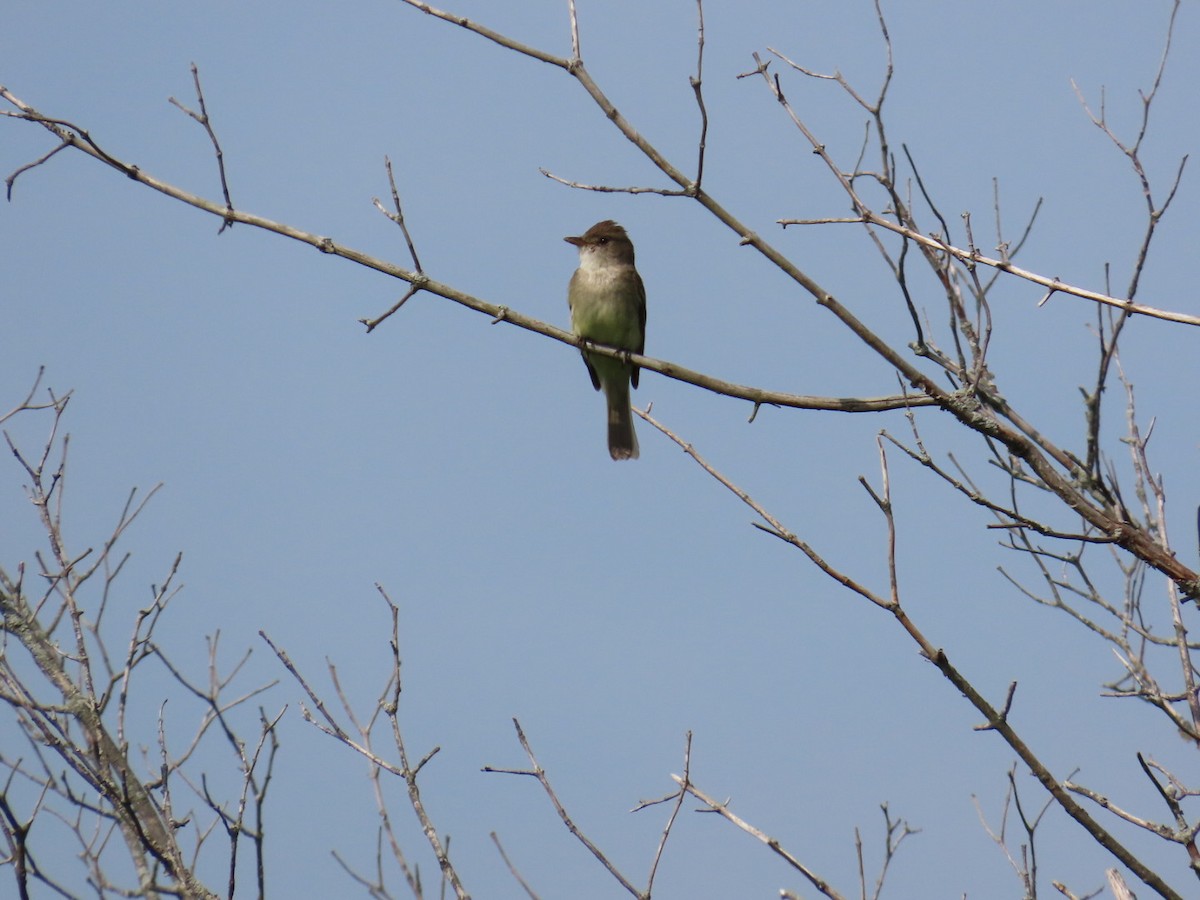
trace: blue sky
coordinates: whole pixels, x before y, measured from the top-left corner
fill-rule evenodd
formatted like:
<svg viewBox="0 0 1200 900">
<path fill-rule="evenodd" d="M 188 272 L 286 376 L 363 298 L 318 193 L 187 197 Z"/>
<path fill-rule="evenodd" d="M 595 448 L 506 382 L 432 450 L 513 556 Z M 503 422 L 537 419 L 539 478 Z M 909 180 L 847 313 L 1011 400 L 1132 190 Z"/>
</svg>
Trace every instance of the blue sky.
<svg viewBox="0 0 1200 900">
<path fill-rule="evenodd" d="M 479 771 L 526 764 L 510 724 L 518 716 L 574 819 L 636 883 L 643 881 L 667 811 L 627 812 L 639 801 L 669 792 L 691 729 L 693 778 L 846 892 L 855 891 L 854 827 L 878 860 L 881 802 L 920 829 L 892 864 L 891 896 L 1016 897 L 1018 884 L 979 823 L 971 796 L 998 817 L 1011 754 L 883 613 L 844 592 L 788 547 L 751 527 L 753 514 L 641 421 L 639 462 L 613 465 L 604 449 L 603 406 L 574 350 L 422 294 L 369 336 L 357 321 L 388 309 L 404 285 L 246 225 L 218 235 L 219 221 L 145 189 L 74 152 L 22 176 L 0 214 L 4 250 L 0 407 L 17 403 L 41 365 L 56 391 L 73 390 L 67 535 L 82 548 L 104 539 L 132 486 L 165 485 L 126 540 L 133 554 L 117 611 L 130 617 L 181 550 L 184 588 L 159 636 L 182 665 L 205 671 L 205 636 L 218 632 L 228 663 L 253 647 L 243 686 L 281 679 L 262 701 L 269 711 L 289 706 L 268 824 L 272 895 L 344 896 L 352 887 L 329 853 L 369 866 L 377 821 L 362 761 L 299 720 L 300 695 L 257 635 L 263 629 L 320 684 L 327 658 L 363 710 L 387 679 L 387 618 L 375 582 L 399 603 L 405 682 L 401 718 L 412 754 L 443 747 L 423 773 L 424 800 L 477 897 L 522 897 L 487 837 L 492 830 L 543 897 L 614 897 L 616 885 L 567 833 L 533 781 Z M 407 265 L 401 235 L 370 203 L 388 192 L 382 158 L 390 155 L 420 258 L 432 278 L 563 326 L 575 250 L 560 239 L 610 217 L 629 229 L 649 298 L 647 353 L 732 381 L 806 394 L 873 396 L 896 392 L 895 375 L 822 310 L 689 200 L 570 191 L 537 170 L 588 183 L 666 185 L 567 76 L 397 3 L 107 6 L 13 3 L 0 36 L 0 83 L 48 115 L 78 122 L 110 153 L 191 191 L 220 198 L 205 133 L 166 101 L 194 102 L 188 64 L 198 64 L 237 206 Z M 1130 136 L 1161 53 L 1169 3 L 1013 2 L 1003 12 L 924 0 L 886 6 L 897 66 L 887 114 L 894 146 L 905 142 L 954 228 L 967 210 L 991 249 L 993 178 L 999 180 L 1006 234 L 1016 235 L 1039 197 L 1046 202 L 1020 262 L 1030 269 L 1103 290 L 1107 263 L 1120 294 L 1144 227 L 1144 204 L 1128 164 L 1080 110 L 1071 79 Z M 1014 721 L 1047 762 L 1152 817 L 1165 815 L 1132 754 L 1179 762 L 1184 746 L 1150 711 L 1097 695 L 1117 671 L 1109 648 L 1018 595 L 996 567 L 1034 577 L 1027 563 L 999 549 L 987 517 L 893 452 L 891 466 L 905 604 L 924 629 L 995 702 L 1018 680 Z M 855 226 L 779 230 L 776 218 L 847 215 L 847 202 L 758 79 L 737 79 L 767 47 L 875 93 L 884 54 L 868 1 L 706 5 L 707 189 L 898 346 L 911 340 L 909 319 L 879 258 Z M 877 588 L 885 587 L 884 526 L 857 476 L 878 482 L 877 431 L 907 434 L 902 415 L 851 416 L 750 407 L 646 372 L 634 397 L 835 564 Z M 635 127 L 683 169 L 695 162 L 695 5 L 579 2 L 587 68 Z M 1080 388 L 1095 377 L 1094 309 L 1014 280 L 997 287 L 992 364 L 1007 397 L 1063 445 L 1080 448 Z M 1171 493 L 1170 520 L 1179 556 L 1193 565 L 1199 426 L 1190 397 L 1200 377 L 1194 329 L 1136 320 L 1122 348 L 1144 423 L 1156 418 L 1151 454 Z M 661 897 L 765 897 L 806 886 L 762 847 L 716 818 L 684 811 L 658 877 Z M 1143 155 L 1156 191 L 1166 192 L 1181 156 L 1195 150 L 1200 21 L 1185 7 Z M 1189 172 L 1152 251 L 1141 301 L 1196 314 L 1193 223 L 1200 197 Z M 788 98 L 846 166 L 862 140 L 864 117 L 836 86 L 785 73 Z M 1061 812 L 1050 812 L 1039 847 L 1041 872 L 1081 893 L 1100 887 L 1109 860 Z M 565 3 L 445 4 L 550 53 L 570 52 Z M 12 463 L 0 469 L 0 539 L 5 567 L 33 556 L 38 528 Z M 952 452 L 998 489 L 974 439 L 929 413 L 920 422 L 934 453 Z M 5 175 L 52 147 L 39 128 L 0 121 L 0 165 Z M 1189 883 L 1184 856 L 1120 827 L 1116 831 L 1180 888 Z M 428 881 L 436 869 L 394 783 L 391 810 Z M 167 720 L 189 737 L 199 711 L 171 694 Z M 1104 432 L 1115 455 L 1125 416 L 1114 389 Z M 943 307 L 927 282 L 917 300 L 940 327 Z M 36 443 L 45 423 L 20 424 L 13 434 Z M 1040 807 L 1038 787 L 1020 772 L 1026 802 Z M 209 771 L 230 765 L 214 745 Z"/>
</svg>

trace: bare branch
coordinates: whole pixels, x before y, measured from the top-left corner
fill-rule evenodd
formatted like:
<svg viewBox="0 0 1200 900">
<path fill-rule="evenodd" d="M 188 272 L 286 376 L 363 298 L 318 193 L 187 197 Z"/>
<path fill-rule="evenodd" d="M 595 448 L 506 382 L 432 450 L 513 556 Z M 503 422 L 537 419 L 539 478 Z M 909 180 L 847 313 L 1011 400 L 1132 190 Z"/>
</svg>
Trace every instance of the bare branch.
<svg viewBox="0 0 1200 900">
<path fill-rule="evenodd" d="M 519 742 L 528 757 L 533 768 L 529 770 L 509 770 L 485 766 L 482 771 L 490 773 L 529 775 L 536 778 L 549 798 L 555 810 L 568 830 L 601 864 L 627 892 L 639 900 L 643 900 L 647 895 L 637 889 L 616 867 L 608 858 L 606 854 L 580 830 L 568 813 L 555 792 L 544 769 L 540 765 L 518 720 L 514 718 L 513 722 Z"/>
<path fill-rule="evenodd" d="M 683 791 L 697 798 L 712 812 L 716 813 L 768 847 L 804 877 L 823 895 L 833 900 L 845 900 L 844 896 L 791 853 L 785 849 L 777 839 L 771 837 L 733 813 L 728 807 L 728 803 L 717 801 L 681 777 L 671 775 Z"/>
<path fill-rule="evenodd" d="M 783 525 L 730 480 L 701 458 L 692 448 L 647 414 L 635 409 L 638 414 L 676 442 L 710 475 L 732 493 L 753 508 L 770 526 L 760 528 L 796 546 L 830 577 L 894 616 L 897 622 L 919 647 L 922 654 L 934 664 L 944 676 L 984 717 L 989 730 L 997 733 L 1011 747 L 1062 809 L 1084 828 L 1095 840 L 1162 896 L 1174 899 L 1180 896 L 1160 877 L 1096 821 L 1070 796 L 1068 784 L 1061 784 L 1012 727 L 1005 714 L 995 708 L 951 662 L 945 651 L 930 642 L 899 603 L 886 600 L 868 591 L 829 565 L 804 542 L 785 529 Z"/>
<path fill-rule="evenodd" d="M 201 125 L 205 130 L 213 146 L 218 166 L 219 176 L 227 214 L 223 219 L 223 223 L 218 233 L 233 225 L 235 220 L 228 215 L 233 209 L 222 149 L 213 129 L 206 105 L 196 64 L 193 62 L 190 66 L 200 110 L 198 114 L 173 97 L 168 98 L 170 102 Z"/>
<path fill-rule="evenodd" d="M 681 789 L 676 795 L 669 818 L 664 828 L 648 875 L 645 896 L 650 897 L 658 868 L 660 862 L 673 826 L 676 821 L 686 795 L 685 789 Z M 690 781 L 690 768 L 692 732 L 688 731 L 685 738 L 685 743 L 683 773 L 683 783 L 685 787 Z"/>
<path fill-rule="evenodd" d="M 504 850 L 496 833 L 493 830 L 489 835 L 510 872 L 531 900 L 539 900 L 538 894 L 533 890 L 513 864 Z"/>
</svg>

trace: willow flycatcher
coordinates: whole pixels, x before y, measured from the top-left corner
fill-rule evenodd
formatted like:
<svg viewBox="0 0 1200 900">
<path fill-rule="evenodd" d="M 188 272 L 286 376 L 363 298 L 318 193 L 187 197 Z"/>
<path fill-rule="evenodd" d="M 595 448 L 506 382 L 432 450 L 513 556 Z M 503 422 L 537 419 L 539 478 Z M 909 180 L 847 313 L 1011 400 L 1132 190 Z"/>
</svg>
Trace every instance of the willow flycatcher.
<svg viewBox="0 0 1200 900">
<path fill-rule="evenodd" d="M 569 283 L 568 302 L 574 334 L 587 340 L 639 354 L 644 352 L 646 313 L 645 288 L 634 264 L 634 248 L 624 229 L 614 221 L 606 220 L 594 225 L 581 236 L 564 237 L 565 241 L 578 247 L 580 262 Z M 609 452 L 613 460 L 637 459 L 639 452 L 630 406 L 630 385 L 638 387 L 639 368 L 634 364 L 609 356 L 583 351 L 582 355 L 595 390 L 603 390 L 607 402 Z"/>
</svg>

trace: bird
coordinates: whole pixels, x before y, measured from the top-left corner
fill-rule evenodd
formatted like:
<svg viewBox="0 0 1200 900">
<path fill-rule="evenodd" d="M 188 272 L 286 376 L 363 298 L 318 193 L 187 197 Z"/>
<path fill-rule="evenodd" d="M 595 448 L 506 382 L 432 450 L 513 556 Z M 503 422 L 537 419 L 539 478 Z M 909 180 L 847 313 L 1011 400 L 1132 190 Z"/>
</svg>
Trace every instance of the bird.
<svg viewBox="0 0 1200 900">
<path fill-rule="evenodd" d="M 634 247 L 624 228 L 611 219 L 597 222 L 582 235 L 564 237 L 565 241 L 577 247 L 579 252 L 579 265 L 571 278 L 568 289 L 568 303 L 573 331 L 579 338 L 641 355 L 645 351 L 646 297 L 643 281 L 636 269 Z M 582 356 L 595 390 L 604 392 L 606 400 L 608 449 L 612 460 L 637 459 L 639 451 L 630 404 L 630 386 L 638 387 L 639 366 L 625 360 L 581 349 Z"/>
</svg>

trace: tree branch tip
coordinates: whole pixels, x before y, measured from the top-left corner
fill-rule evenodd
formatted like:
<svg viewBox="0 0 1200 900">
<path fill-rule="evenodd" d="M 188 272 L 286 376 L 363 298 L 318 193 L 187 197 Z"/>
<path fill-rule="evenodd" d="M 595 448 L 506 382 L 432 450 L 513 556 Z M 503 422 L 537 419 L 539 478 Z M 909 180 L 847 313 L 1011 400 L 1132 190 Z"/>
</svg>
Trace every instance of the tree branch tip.
<svg viewBox="0 0 1200 900">
<path fill-rule="evenodd" d="M 792 535 L 785 533 L 774 527 L 760 522 L 751 521 L 751 525 L 768 534 L 786 542 L 791 543 L 793 539 Z"/>
<path fill-rule="evenodd" d="M 412 771 L 412 776 L 414 779 L 421 770 L 434 756 L 440 752 L 440 746 L 434 746 L 418 763 Z"/>
</svg>

